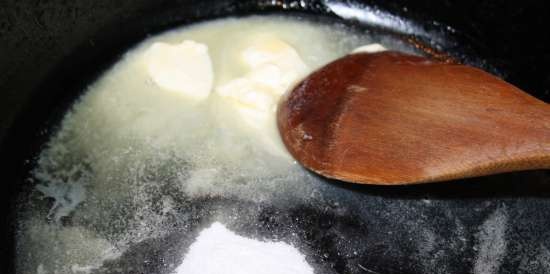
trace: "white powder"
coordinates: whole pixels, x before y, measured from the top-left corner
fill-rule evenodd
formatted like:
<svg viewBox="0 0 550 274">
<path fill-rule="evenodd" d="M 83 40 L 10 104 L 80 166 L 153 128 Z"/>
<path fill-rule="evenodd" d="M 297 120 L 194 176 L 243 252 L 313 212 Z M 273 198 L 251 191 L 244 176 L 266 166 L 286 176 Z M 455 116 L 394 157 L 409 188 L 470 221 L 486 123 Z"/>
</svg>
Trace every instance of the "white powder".
<svg viewBox="0 0 550 274">
<path fill-rule="evenodd" d="M 261 273 L 268 274 L 313 274 L 313 269 L 306 261 L 304 255 L 299 252 L 296 248 L 288 244 L 281 242 L 264 242 L 243 237 L 236 234 L 229 230 L 220 223 L 216 222 L 210 227 L 201 232 L 199 236 L 196 240 L 190 247 L 189 251 L 186 255 L 182 264 L 177 267 L 175 273 L 180 274 L 253 274 Z"/>
<path fill-rule="evenodd" d="M 474 265 L 473 274 L 487 274 L 498 273 L 500 267 L 506 254 L 507 250 L 506 232 L 508 221 L 508 215 L 505 207 L 502 207 L 495 210 L 483 224 L 480 228 L 480 230 L 477 236 L 479 243 L 476 247 L 477 253 L 477 257 Z"/>
</svg>

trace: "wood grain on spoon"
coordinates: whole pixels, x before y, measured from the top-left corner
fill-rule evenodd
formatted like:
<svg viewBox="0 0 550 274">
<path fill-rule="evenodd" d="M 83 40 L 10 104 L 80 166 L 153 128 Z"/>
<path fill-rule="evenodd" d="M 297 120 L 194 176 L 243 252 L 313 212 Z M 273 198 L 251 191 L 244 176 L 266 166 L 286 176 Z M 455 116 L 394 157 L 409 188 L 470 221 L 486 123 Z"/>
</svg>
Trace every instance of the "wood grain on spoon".
<svg viewBox="0 0 550 274">
<path fill-rule="evenodd" d="M 446 180 L 520 170 L 550 168 L 550 106 L 500 79 L 479 69 L 463 65 L 437 63 L 422 57 L 412 56 L 396 52 L 384 52 L 372 54 L 357 54 L 346 56 L 316 71 L 295 87 L 280 103 L 277 115 L 277 120 L 282 139 L 290 153 L 306 167 L 324 176 L 351 182 L 370 184 L 410 184 Z"/>
</svg>

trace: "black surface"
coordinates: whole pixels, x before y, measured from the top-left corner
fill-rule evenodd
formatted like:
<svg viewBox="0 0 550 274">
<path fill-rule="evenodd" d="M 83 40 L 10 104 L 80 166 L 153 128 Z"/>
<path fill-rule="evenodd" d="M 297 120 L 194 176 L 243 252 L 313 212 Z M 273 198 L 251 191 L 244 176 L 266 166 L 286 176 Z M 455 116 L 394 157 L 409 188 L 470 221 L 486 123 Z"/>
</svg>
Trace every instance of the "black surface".
<svg viewBox="0 0 550 274">
<path fill-rule="evenodd" d="M 297 208 L 284 212 L 265 206 L 265 216 L 263 229 L 273 232 L 272 223 L 298 226 L 300 233 L 292 240 L 311 244 L 310 260 L 336 272 L 369 273 L 358 265 L 380 273 L 470 273 L 475 260 L 476 237 L 483 222 L 497 210 L 504 211 L 508 218 L 506 257 L 496 273 L 547 273 L 550 262 L 541 261 L 541 246 L 550 249 L 550 176 L 548 171 L 535 171 L 478 178 L 456 183 L 407 187 L 379 187 L 343 185 L 337 182 L 327 185 L 328 196 L 335 201 L 348 201 L 343 216 L 335 216 L 328 212 Z M 19 0 L 0 3 L 0 123 L 2 182 L 2 253 L 0 257 L 5 258 L 0 273 L 12 273 L 13 240 L 10 218 L 10 202 L 25 177 L 28 166 L 24 162 L 35 154 L 48 134 L 46 130 L 60 116 L 84 85 L 111 63 L 129 46 L 151 34 L 174 25 L 221 16 L 283 10 L 282 1 L 149 1 L 143 0 L 121 1 L 33 1 Z M 550 101 L 550 50 L 549 32 L 545 28 L 550 25 L 550 10 L 544 1 L 414 1 L 361 1 L 365 5 L 409 19 L 428 34 L 425 39 L 467 62 L 495 69 L 509 81 L 545 101 Z M 334 250 L 344 249 L 337 235 L 348 235 L 347 245 L 360 243 L 366 247 L 358 257 L 344 259 Z M 412 239 L 420 237 L 427 227 L 441 237 L 434 247 L 420 252 Z M 303 10 L 315 14 L 330 14 L 322 2 L 307 1 L 306 5 L 287 3 L 287 10 Z M 459 220 L 464 231 L 459 236 L 455 220 Z M 233 229 L 250 232 L 256 228 L 237 227 Z M 153 265 L 150 274 L 163 270 Z M 229 205 L 233 201 L 211 202 Z M 524 264 L 530 265 L 529 270 L 521 270 Z M 342 261 L 352 261 L 354 265 L 347 265 Z M 352 210 L 356 202 L 360 209 Z M 359 1 L 345 1 L 354 4 Z"/>
</svg>

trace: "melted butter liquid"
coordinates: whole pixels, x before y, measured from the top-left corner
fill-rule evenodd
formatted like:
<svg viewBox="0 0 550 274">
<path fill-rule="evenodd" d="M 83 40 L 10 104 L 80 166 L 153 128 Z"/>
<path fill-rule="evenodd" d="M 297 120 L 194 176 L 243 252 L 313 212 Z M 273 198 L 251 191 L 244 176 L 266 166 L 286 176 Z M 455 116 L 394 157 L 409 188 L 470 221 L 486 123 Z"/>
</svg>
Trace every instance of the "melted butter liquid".
<svg viewBox="0 0 550 274">
<path fill-rule="evenodd" d="M 326 25 L 293 18 L 272 16 L 217 20 L 172 30 L 150 38 L 128 51 L 123 58 L 95 82 L 65 116 L 59 130 L 54 134 L 41 154 L 32 175 L 37 187 L 26 202 L 17 240 L 17 273 L 112 273 L 108 262 L 124 256 L 142 243 L 165 237 L 176 230 L 190 233 L 215 221 L 227 223 L 252 222 L 260 207 L 267 205 L 282 209 L 300 204 L 324 207 L 325 200 L 319 188 L 324 182 L 306 172 L 289 158 L 272 156 L 263 149 L 264 144 L 257 141 L 258 133 L 245 129 L 233 112 L 218 102 L 215 95 L 198 104 L 193 104 L 176 94 L 159 89 L 148 77 L 142 53 L 154 42 L 178 43 L 184 40 L 194 40 L 207 45 L 213 62 L 215 85 L 222 84 L 245 73 L 237 55 L 252 37 L 268 33 L 293 46 L 312 71 L 361 45 L 381 41 L 388 48 L 409 50 L 387 37 L 371 37 L 368 33 L 358 34 L 338 25 Z M 210 208 L 201 207 L 201 203 L 218 199 L 237 201 L 252 206 L 241 212 L 230 207 Z M 185 248 L 172 253 L 165 256 L 179 257 Z M 124 274 L 130 269 L 118 269 Z M 165 269 L 169 272 L 171 267 L 168 263 Z"/>
</svg>

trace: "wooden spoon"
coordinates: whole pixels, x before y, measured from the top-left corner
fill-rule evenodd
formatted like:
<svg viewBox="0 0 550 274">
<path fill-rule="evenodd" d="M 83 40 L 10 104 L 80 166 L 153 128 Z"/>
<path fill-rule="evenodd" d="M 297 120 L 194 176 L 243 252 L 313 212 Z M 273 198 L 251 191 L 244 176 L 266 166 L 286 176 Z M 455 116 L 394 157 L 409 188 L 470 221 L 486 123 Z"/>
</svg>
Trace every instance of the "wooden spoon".
<svg viewBox="0 0 550 274">
<path fill-rule="evenodd" d="M 284 143 L 291 154 L 304 166 L 324 176 L 354 183 L 393 185 L 431 182 L 521 170 L 550 168 L 550 105 L 531 96 L 508 83 L 484 71 L 464 65 L 442 63 L 397 52 L 382 52 L 371 54 L 366 53 L 349 55 L 333 62 L 313 73 L 293 89 L 280 103 L 277 115 L 277 123 Z"/>
</svg>

